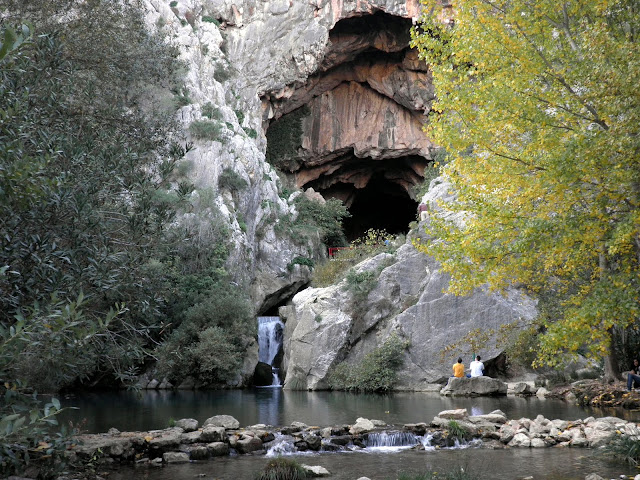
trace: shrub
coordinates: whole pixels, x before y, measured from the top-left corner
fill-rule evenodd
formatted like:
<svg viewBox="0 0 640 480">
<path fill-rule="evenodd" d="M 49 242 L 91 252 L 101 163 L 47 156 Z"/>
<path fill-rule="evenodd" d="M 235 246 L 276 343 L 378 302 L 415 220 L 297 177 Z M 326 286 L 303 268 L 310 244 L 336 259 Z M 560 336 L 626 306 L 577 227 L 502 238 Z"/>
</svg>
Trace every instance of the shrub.
<svg viewBox="0 0 640 480">
<path fill-rule="evenodd" d="M 251 128 L 243 128 L 245 132 L 249 138 L 256 139 L 257 137 L 257 132 L 255 129 Z"/>
<path fill-rule="evenodd" d="M 202 115 L 212 120 L 222 120 L 223 116 L 221 111 L 219 108 L 214 106 L 211 102 L 208 102 L 202 106 L 201 111 Z"/>
<path fill-rule="evenodd" d="M 219 83 L 223 83 L 231 77 L 231 70 L 226 64 L 222 62 L 218 62 L 215 67 L 214 73 L 213 75 L 214 79 L 218 81 Z"/>
<path fill-rule="evenodd" d="M 177 7 L 178 3 L 177 1 L 171 1 L 169 4 L 170 7 L 173 8 Z"/>
<path fill-rule="evenodd" d="M 635 466 L 637 466 L 640 462 L 640 438 L 617 434 L 612 440 L 603 450 L 603 454 L 609 457 L 617 458 Z"/>
<path fill-rule="evenodd" d="M 298 480 L 308 478 L 308 475 L 305 469 L 295 460 L 279 457 L 269 461 L 262 472 L 255 476 L 256 480 Z"/>
<path fill-rule="evenodd" d="M 236 172 L 232 169 L 227 167 L 223 170 L 218 179 L 218 186 L 220 190 L 226 189 L 230 191 L 238 191 L 243 189 L 247 187 L 247 182 Z"/>
<path fill-rule="evenodd" d="M 313 269 L 314 265 L 314 261 L 309 258 L 304 256 L 296 256 L 288 263 L 287 268 L 289 272 L 293 271 L 294 266 L 297 265 L 302 265 L 307 266 L 311 269 Z"/>
<path fill-rule="evenodd" d="M 455 420 L 449 420 L 448 425 L 447 423 L 446 429 L 448 436 L 452 438 L 456 438 L 460 440 L 464 439 L 468 434 L 468 430 L 461 425 Z"/>
<path fill-rule="evenodd" d="M 391 390 L 395 383 L 397 371 L 403 363 L 403 354 L 409 343 L 394 333 L 380 346 L 365 356 L 359 364 L 353 365 L 342 363 L 329 375 L 328 382 L 331 389 L 365 392 L 387 392 Z"/>
<path fill-rule="evenodd" d="M 393 253 L 395 249 L 394 245 L 396 242 L 391 235 L 382 230 L 369 229 L 363 237 L 352 242 L 348 249 L 339 250 L 334 254 L 333 258 L 328 261 L 316 266 L 312 281 L 314 287 L 325 287 L 339 282 L 350 268 L 363 260 L 384 252 Z"/>
<path fill-rule="evenodd" d="M 322 241 L 325 245 L 338 246 L 342 246 L 347 244 L 343 231 L 342 224 L 343 219 L 350 216 L 349 212 L 340 200 L 335 199 L 331 199 L 322 204 L 319 202 L 309 199 L 303 195 L 299 195 L 295 200 L 295 204 L 298 211 L 298 215 L 294 223 L 295 227 L 319 229 Z"/>
<path fill-rule="evenodd" d="M 195 120 L 190 124 L 189 129 L 190 134 L 197 139 L 202 140 L 210 140 L 214 141 L 219 139 L 220 134 L 222 130 L 221 125 L 217 122 L 206 120 Z"/>
<path fill-rule="evenodd" d="M 305 118 L 310 115 L 310 110 L 307 106 L 303 106 L 283 116 L 271 124 L 266 133 L 267 140 L 266 161 L 282 170 L 294 171 L 297 167 L 297 153 L 298 149 L 301 145 L 301 138 L 303 131 L 302 124 Z"/>
<path fill-rule="evenodd" d="M 235 113 L 239 124 L 242 125 L 242 122 L 243 124 L 245 118 L 245 114 L 240 110 L 234 110 L 234 114 Z"/>
<path fill-rule="evenodd" d="M 220 22 L 216 18 L 209 16 L 205 15 L 201 17 L 203 22 L 212 23 L 217 26 L 219 27 L 220 26 Z"/>
</svg>

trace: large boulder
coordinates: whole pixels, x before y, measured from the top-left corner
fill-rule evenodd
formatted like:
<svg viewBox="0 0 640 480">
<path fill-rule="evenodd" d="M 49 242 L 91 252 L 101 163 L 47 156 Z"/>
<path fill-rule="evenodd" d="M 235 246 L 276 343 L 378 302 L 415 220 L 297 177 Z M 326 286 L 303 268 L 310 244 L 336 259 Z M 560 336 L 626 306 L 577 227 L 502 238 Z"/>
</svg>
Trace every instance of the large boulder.
<svg viewBox="0 0 640 480">
<path fill-rule="evenodd" d="M 222 427 L 226 429 L 239 429 L 240 425 L 239 421 L 233 417 L 228 415 L 218 415 L 209 418 L 204 422 L 203 427 L 211 426 L 212 427 Z"/>
<path fill-rule="evenodd" d="M 440 391 L 441 395 L 450 396 L 498 396 L 507 394 L 507 385 L 499 380 L 488 377 L 482 376 L 480 377 L 467 378 L 465 377 L 460 378 L 454 377 L 450 378 L 446 386 Z"/>
<path fill-rule="evenodd" d="M 255 368 L 253 378 L 253 382 L 255 386 L 267 386 L 272 385 L 273 381 L 273 373 L 272 366 L 266 363 L 262 362 L 258 362 Z"/>
<path fill-rule="evenodd" d="M 355 302 L 345 280 L 331 287 L 306 289 L 294 296 L 290 307 L 279 310 L 286 318 L 284 341 L 284 366 L 286 370 L 284 388 L 307 390 L 328 388 L 327 377 L 339 363 L 355 364 L 393 335 L 411 340 L 398 373 L 395 388 L 399 390 L 426 390 L 450 377 L 454 357 L 442 359 L 440 352 L 448 345 L 463 338 L 473 329 L 497 333 L 503 325 L 536 316 L 535 302 L 512 289 L 505 296 L 478 289 L 463 298 L 444 293 L 450 278 L 441 272 L 438 263 L 432 258 L 420 252 L 409 242 L 399 247 L 393 255 L 385 253 L 364 261 L 353 268 L 357 272 L 373 272 L 377 281 L 366 298 Z M 481 352 L 484 359 L 488 361 L 503 353 L 501 349 L 489 346 Z M 493 393 L 483 390 L 476 394 L 503 394 L 501 385 L 493 384 Z M 488 379 L 482 384 L 485 389 L 492 380 Z"/>
</svg>

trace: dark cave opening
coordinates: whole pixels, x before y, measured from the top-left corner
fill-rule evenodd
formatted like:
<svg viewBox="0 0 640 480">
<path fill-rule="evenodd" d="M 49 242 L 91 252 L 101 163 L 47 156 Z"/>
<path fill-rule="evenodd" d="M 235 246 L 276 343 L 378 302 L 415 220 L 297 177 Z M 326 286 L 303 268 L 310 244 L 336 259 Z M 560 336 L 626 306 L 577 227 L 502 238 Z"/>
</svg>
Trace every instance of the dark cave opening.
<svg viewBox="0 0 640 480">
<path fill-rule="evenodd" d="M 409 229 L 409 223 L 416 220 L 416 215 L 418 203 L 410 197 L 403 187 L 384 178 L 380 175 L 375 175 L 363 189 L 355 189 L 353 193 L 353 201 L 349 208 L 351 217 L 344 220 L 344 230 L 348 241 L 352 241 L 363 236 L 366 231 L 370 229 L 383 230 L 394 235 L 407 233 Z"/>
</svg>

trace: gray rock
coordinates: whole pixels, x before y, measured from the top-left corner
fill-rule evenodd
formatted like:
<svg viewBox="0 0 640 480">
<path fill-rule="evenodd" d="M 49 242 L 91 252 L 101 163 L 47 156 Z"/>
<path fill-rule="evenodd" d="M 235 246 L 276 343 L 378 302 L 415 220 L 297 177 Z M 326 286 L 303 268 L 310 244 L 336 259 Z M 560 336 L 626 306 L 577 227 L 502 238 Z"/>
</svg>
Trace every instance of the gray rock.
<svg viewBox="0 0 640 480">
<path fill-rule="evenodd" d="M 189 456 L 191 460 L 205 460 L 209 458 L 210 454 L 208 447 L 204 446 L 197 446 L 190 449 Z"/>
<path fill-rule="evenodd" d="M 224 427 L 220 427 L 209 425 L 202 428 L 201 435 L 201 441 L 206 442 L 223 442 L 227 440 L 226 432 Z"/>
<path fill-rule="evenodd" d="M 198 425 L 199 425 L 198 421 L 195 419 L 189 418 L 185 418 L 187 419 L 181 419 L 176 421 L 175 424 L 177 427 L 181 428 L 186 432 L 192 432 L 198 429 Z"/>
<path fill-rule="evenodd" d="M 311 466 L 303 464 L 302 463 L 302 468 L 309 474 L 313 477 L 318 477 L 327 476 L 331 475 L 329 471 L 325 468 L 321 466 Z"/>
<path fill-rule="evenodd" d="M 229 444 L 221 442 L 213 442 L 206 445 L 212 457 L 213 456 L 225 456 L 229 454 L 230 450 Z"/>
<path fill-rule="evenodd" d="M 531 445 L 531 441 L 527 435 L 523 433 L 517 433 L 508 444 L 508 446 L 513 447 L 530 447 Z"/>
<path fill-rule="evenodd" d="M 585 480 L 605 480 L 604 478 L 599 475 L 595 473 L 589 473 L 585 478 Z"/>
<path fill-rule="evenodd" d="M 357 419 L 355 424 L 351 427 L 349 431 L 352 435 L 359 434 L 371 431 L 375 429 L 375 425 L 369 420 L 361 417 Z"/>
<path fill-rule="evenodd" d="M 163 454 L 162 458 L 165 463 L 188 463 L 190 459 L 188 454 L 183 452 L 167 452 Z"/>
<path fill-rule="evenodd" d="M 533 448 L 544 448 L 548 446 L 546 442 L 543 439 L 539 438 L 532 438 L 530 442 L 530 446 Z"/>
<path fill-rule="evenodd" d="M 536 392 L 535 387 L 527 383 L 523 382 L 517 382 L 519 383 L 508 384 L 508 389 L 509 393 L 512 393 L 518 395 L 532 395 Z"/>
<path fill-rule="evenodd" d="M 193 431 L 191 432 L 185 433 L 181 435 L 181 440 L 180 438 L 181 443 L 189 444 L 196 443 L 203 441 L 201 438 L 202 436 L 202 432 L 198 431 Z"/>
<path fill-rule="evenodd" d="M 238 429 L 240 426 L 240 422 L 233 417 L 228 415 L 219 415 L 208 418 L 204 423 L 203 427 L 209 426 L 218 427 L 223 427 L 226 429 Z"/>
<path fill-rule="evenodd" d="M 504 382 L 488 377 L 482 376 L 471 378 L 461 378 L 451 377 L 446 386 L 440 391 L 441 395 L 450 396 L 491 396 L 506 395 L 507 391 L 507 386 Z"/>
<path fill-rule="evenodd" d="M 538 397 L 545 398 L 551 395 L 551 392 L 545 388 L 544 387 L 540 387 L 536 392 L 536 396 Z"/>
<path fill-rule="evenodd" d="M 308 434 L 303 437 L 305 442 L 307 443 L 310 450 L 318 451 L 321 447 L 321 437 L 314 434 Z"/>
<path fill-rule="evenodd" d="M 263 446 L 263 442 L 259 438 L 255 437 L 248 437 L 246 438 L 242 438 L 237 441 L 234 448 L 240 453 L 245 454 L 250 453 L 256 451 L 262 450 Z"/>
<path fill-rule="evenodd" d="M 157 389 L 160 383 L 157 379 L 152 379 L 146 386 L 145 388 L 150 390 Z"/>
<path fill-rule="evenodd" d="M 437 416 L 444 419 L 450 419 L 459 420 L 467 418 L 468 414 L 467 409 L 457 409 L 453 410 L 440 411 Z"/>
</svg>

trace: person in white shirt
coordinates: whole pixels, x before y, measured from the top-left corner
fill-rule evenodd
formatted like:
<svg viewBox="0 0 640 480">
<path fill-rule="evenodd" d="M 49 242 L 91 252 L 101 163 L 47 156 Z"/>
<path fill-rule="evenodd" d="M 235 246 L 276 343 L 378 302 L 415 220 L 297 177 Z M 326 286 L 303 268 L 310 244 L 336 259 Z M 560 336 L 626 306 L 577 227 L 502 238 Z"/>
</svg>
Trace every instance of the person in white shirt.
<svg viewBox="0 0 640 480">
<path fill-rule="evenodd" d="M 484 365 L 481 361 L 480 362 L 481 358 L 478 354 L 478 356 L 476 356 L 476 360 L 472 361 L 470 365 L 470 373 L 471 377 L 474 377 L 483 376 L 484 369 Z"/>
</svg>

